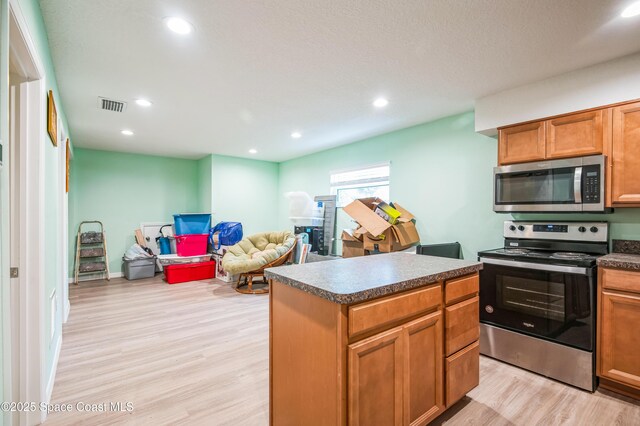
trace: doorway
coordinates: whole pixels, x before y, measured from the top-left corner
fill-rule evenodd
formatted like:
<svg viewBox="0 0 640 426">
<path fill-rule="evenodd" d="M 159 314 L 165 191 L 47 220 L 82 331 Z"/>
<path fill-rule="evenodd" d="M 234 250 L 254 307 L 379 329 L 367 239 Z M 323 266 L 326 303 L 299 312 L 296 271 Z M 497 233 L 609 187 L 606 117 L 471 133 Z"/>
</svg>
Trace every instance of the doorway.
<svg viewBox="0 0 640 426">
<path fill-rule="evenodd" d="M 9 4 L 9 101 L 8 152 L 3 167 L 8 167 L 8 176 L 9 224 L 9 240 L 3 239 L 3 246 L 9 247 L 10 274 L 9 287 L 9 333 L 4 343 L 11 349 L 4 351 L 4 389 L 7 400 L 18 402 L 48 402 L 43 368 L 44 350 L 44 244 L 41 236 L 44 229 L 44 138 L 46 105 L 44 101 L 44 72 L 17 1 L 11 0 Z M 30 425 L 42 423 L 47 413 L 37 410 L 11 413 L 6 420 L 15 425 Z"/>
</svg>

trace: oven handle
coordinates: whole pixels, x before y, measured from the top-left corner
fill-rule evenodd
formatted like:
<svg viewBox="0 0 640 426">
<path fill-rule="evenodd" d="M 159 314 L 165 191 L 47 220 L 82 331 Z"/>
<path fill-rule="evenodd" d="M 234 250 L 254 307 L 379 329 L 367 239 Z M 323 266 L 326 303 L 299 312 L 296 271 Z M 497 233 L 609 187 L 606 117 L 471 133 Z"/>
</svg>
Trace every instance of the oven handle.
<svg viewBox="0 0 640 426">
<path fill-rule="evenodd" d="M 503 260 L 491 258 L 485 258 L 481 257 L 480 261 L 484 263 L 505 266 L 527 269 L 530 269 L 553 272 L 560 272 L 584 275 L 591 275 L 591 268 L 569 266 L 555 265 L 534 263 L 526 262 Z"/>
<path fill-rule="evenodd" d="M 574 193 L 575 203 L 577 204 L 581 204 L 582 202 L 582 167 L 577 167 L 575 168 L 574 177 Z"/>
</svg>

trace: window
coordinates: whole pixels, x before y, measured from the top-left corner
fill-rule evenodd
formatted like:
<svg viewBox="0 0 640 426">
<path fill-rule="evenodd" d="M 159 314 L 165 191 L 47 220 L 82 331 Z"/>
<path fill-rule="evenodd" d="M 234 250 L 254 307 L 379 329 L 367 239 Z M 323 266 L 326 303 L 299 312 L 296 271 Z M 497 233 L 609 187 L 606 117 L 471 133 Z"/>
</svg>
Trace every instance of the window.
<svg viewBox="0 0 640 426">
<path fill-rule="evenodd" d="M 335 172 L 331 173 L 330 182 L 332 195 L 337 195 L 337 207 L 344 207 L 352 201 L 359 198 L 374 197 L 378 197 L 386 201 L 389 201 L 389 183 L 390 163 L 384 163 L 355 169 Z"/>
</svg>

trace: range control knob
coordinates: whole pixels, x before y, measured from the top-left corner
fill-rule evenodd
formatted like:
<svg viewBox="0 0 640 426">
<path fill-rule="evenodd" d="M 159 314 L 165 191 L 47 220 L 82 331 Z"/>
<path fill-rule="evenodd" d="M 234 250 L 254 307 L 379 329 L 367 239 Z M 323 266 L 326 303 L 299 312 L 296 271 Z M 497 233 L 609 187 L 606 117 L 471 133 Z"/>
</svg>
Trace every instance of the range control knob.
<svg viewBox="0 0 640 426">
<path fill-rule="evenodd" d="M 586 227 L 582 226 L 581 225 L 578 229 L 578 231 L 582 233 L 586 232 Z"/>
<path fill-rule="evenodd" d="M 508 228 L 512 231 L 515 231 L 516 230 L 516 226 L 514 225 L 512 225 Z"/>
<path fill-rule="evenodd" d="M 596 226 L 592 226 L 590 229 L 590 230 L 592 233 L 596 233 L 598 232 L 598 228 Z"/>
<path fill-rule="evenodd" d="M 519 225 L 518 228 L 519 231 L 524 231 L 525 229 L 526 228 L 522 225 Z"/>
</svg>

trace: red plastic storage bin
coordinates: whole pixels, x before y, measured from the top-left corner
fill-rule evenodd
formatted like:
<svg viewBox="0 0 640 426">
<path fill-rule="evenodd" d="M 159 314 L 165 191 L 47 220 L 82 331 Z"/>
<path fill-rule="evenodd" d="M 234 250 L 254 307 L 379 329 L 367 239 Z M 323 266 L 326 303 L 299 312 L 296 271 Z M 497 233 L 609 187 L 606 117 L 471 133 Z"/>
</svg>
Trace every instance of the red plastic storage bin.
<svg viewBox="0 0 640 426">
<path fill-rule="evenodd" d="M 168 265 L 164 266 L 165 279 L 167 283 L 172 284 L 201 280 L 211 279 L 215 277 L 215 261 L 209 261 L 205 262 Z"/>
<path fill-rule="evenodd" d="M 185 235 L 179 235 L 175 236 L 176 242 L 176 251 L 178 256 L 194 256 L 205 255 L 207 254 L 208 234 L 189 234 Z"/>
</svg>

